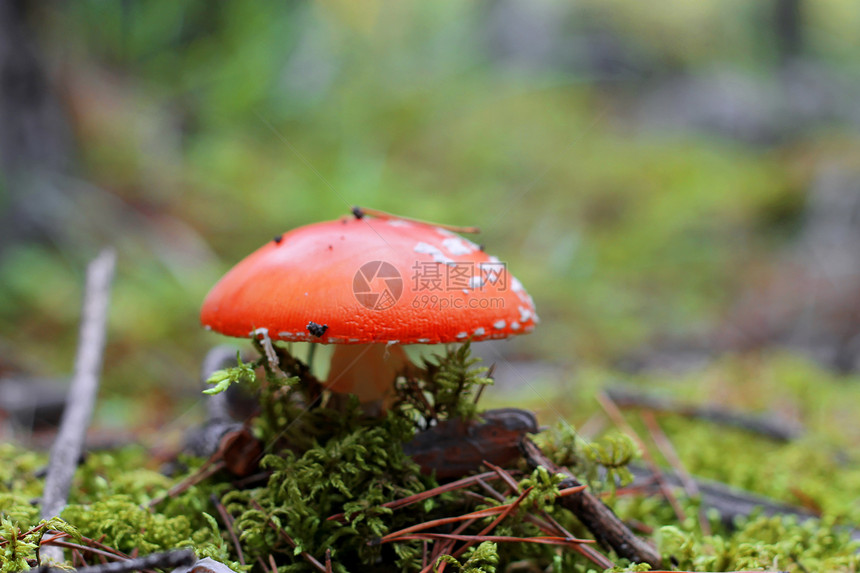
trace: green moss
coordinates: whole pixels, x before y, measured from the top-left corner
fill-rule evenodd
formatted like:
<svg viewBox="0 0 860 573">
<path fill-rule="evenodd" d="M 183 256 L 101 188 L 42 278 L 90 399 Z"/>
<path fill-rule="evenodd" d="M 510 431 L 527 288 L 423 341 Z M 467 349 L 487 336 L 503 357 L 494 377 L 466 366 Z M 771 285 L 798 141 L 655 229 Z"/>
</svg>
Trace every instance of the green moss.
<svg viewBox="0 0 860 573">
<path fill-rule="evenodd" d="M 69 505 L 52 525 L 125 551 L 149 552 L 189 546 L 240 571 L 239 556 L 212 501 L 219 500 L 230 514 L 249 570 L 260 560 L 277 562 L 279 572 L 315 570 L 305 556 L 321 560 L 330 548 L 334 571 L 418 571 L 427 557 L 422 540 L 379 542 L 384 535 L 432 519 L 450 517 L 516 500 L 522 490 L 532 488 L 519 507 L 494 528 L 491 534 L 527 537 L 545 534 L 528 518 L 546 513 L 577 537 L 590 535 L 572 514 L 554 503 L 561 477 L 540 469 L 524 473 L 515 492 L 494 483 L 505 499 L 498 501 L 481 488 L 444 493 L 403 509 L 387 509 L 383 504 L 436 486 L 403 452 L 401 445 L 419 428 L 453 416 L 479 416 L 474 396 L 489 379 L 464 346 L 429 360 L 424 376 L 399 380 L 397 404 L 381 419 L 369 418 L 353 399 L 338 409 L 306 405 L 313 396 L 315 380 L 306 367 L 278 346 L 281 375 L 263 359 L 216 374 L 215 387 L 241 383 L 259 395 L 263 408 L 251 426 L 266 448 L 261 468 L 269 474 L 255 488 L 237 488 L 231 475 L 220 472 L 149 509 L 149 504 L 202 465 L 202 460 L 186 459 L 187 473 L 169 478 L 149 468 L 149 453 L 137 447 L 90 454 L 77 472 Z M 846 450 L 819 428 L 795 443 L 778 443 L 738 430 L 718 429 L 709 423 L 666 415 L 660 421 L 690 471 L 793 503 L 801 499 L 821 506 L 824 518 L 798 523 L 791 519 L 751 516 L 728 528 L 714 512 L 707 513 L 710 532 L 703 532 L 697 517 L 701 503 L 677 493 L 686 518 L 679 522 L 673 509 L 660 497 L 638 495 L 616 487 L 627 482 L 626 466 L 638 453 L 629 438 L 611 432 L 593 442 L 582 439 L 570 424 L 562 423 L 535 437 L 543 450 L 557 463 L 568 467 L 608 502 L 622 519 L 648 526 L 666 562 L 683 569 L 710 571 L 773 568 L 801 573 L 814 570 L 853 571 L 859 566 L 848 527 L 859 518 L 852 500 L 860 484 L 860 473 L 847 463 Z M 5 561 L 0 573 L 10 573 L 33 561 L 41 532 L 37 503 L 43 485 L 38 473 L 47 456 L 0 444 L 0 543 Z M 720 364 L 721 391 L 729 392 L 738 383 L 753 402 L 776 380 L 786 377 L 788 391 L 799 400 L 817 399 L 829 408 L 841 408 L 836 393 L 841 383 L 778 356 L 751 367 L 730 361 Z M 518 563 L 545 571 L 586 573 L 595 569 L 578 553 L 530 543 L 483 543 L 458 558 L 442 556 L 448 571 L 491 572 Z M 643 570 L 610 553 L 618 572 Z M 490 524 L 495 517 L 481 518 L 466 531 L 476 533 Z M 634 416 L 629 421 L 647 435 Z M 579 391 L 593 393 L 591 384 Z M 816 384 L 812 394 L 805 385 Z"/>
<path fill-rule="evenodd" d="M 718 535 L 702 536 L 675 526 L 667 526 L 660 529 L 657 538 L 661 552 L 683 569 L 717 571 L 769 569 L 796 572 L 816 571 L 853 572 L 860 566 L 860 557 L 857 553 L 859 544 L 851 541 L 849 530 L 838 527 L 830 518 L 820 522 L 814 519 L 799 524 L 795 518 L 752 516 L 740 523 L 736 530 Z"/>
<path fill-rule="evenodd" d="M 496 543 L 490 542 L 484 542 L 476 547 L 466 552 L 462 563 L 450 555 L 443 555 L 438 558 L 435 570 L 438 571 L 438 566 L 443 562 L 453 566 L 455 571 L 462 573 L 495 573 L 499 560 Z"/>
<path fill-rule="evenodd" d="M 327 548 L 333 548 L 333 559 L 337 562 L 373 563 L 382 551 L 382 546 L 369 546 L 368 542 L 383 535 L 399 523 L 419 519 L 423 512 L 419 510 L 394 516 L 391 510 L 381 507 L 383 503 L 421 491 L 432 482 L 419 476 L 418 468 L 403 452 L 401 443 L 411 435 L 412 427 L 408 420 L 392 413 L 380 423 L 366 422 L 347 431 L 337 431 L 300 454 L 287 450 L 278 455 L 270 454 L 263 459 L 262 466 L 273 471 L 265 488 L 227 493 L 224 499 L 226 508 L 237 516 L 236 524 L 249 557 L 253 559 L 271 554 L 286 556 L 291 563 L 284 571 L 312 570 L 299 555 L 302 551 L 321 557 Z M 331 426 L 334 418 L 342 416 L 340 412 L 322 410 L 304 415 L 318 427 Z M 344 512 L 344 520 L 330 520 L 326 518 Z M 357 403 L 352 402 L 351 413 L 359 409 Z"/>
</svg>

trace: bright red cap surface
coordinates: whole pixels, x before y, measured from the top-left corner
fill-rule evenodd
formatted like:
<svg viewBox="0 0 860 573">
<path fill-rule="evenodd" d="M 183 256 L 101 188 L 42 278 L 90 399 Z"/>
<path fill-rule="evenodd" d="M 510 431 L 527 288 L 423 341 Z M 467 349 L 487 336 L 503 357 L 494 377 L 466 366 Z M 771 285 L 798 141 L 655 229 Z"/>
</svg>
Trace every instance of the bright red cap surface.
<svg viewBox="0 0 860 573">
<path fill-rule="evenodd" d="M 245 337 L 266 334 L 274 340 L 332 343 L 441 343 L 502 338 L 532 331 L 537 321 L 533 301 L 519 281 L 508 272 L 505 264 L 483 252 L 477 245 L 447 230 L 427 224 L 395 218 L 346 218 L 299 227 L 266 244 L 236 265 L 209 291 L 200 313 L 203 326 L 230 336 Z"/>
</svg>

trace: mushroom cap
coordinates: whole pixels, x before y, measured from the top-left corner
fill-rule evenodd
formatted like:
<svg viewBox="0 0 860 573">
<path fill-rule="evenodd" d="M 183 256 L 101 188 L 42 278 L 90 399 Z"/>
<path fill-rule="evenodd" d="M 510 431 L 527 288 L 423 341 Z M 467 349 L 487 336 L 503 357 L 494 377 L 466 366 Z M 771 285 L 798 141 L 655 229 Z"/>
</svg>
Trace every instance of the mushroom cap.
<svg viewBox="0 0 860 573">
<path fill-rule="evenodd" d="M 364 218 L 349 217 L 304 226 L 278 236 L 240 262 L 221 279 L 206 296 L 201 311 L 201 323 L 207 328 L 233 337 L 268 336 L 274 340 L 351 344 L 381 343 L 428 344 L 503 338 L 532 331 L 538 319 L 531 297 L 501 261 L 484 253 L 477 245 L 448 230 L 428 224 L 396 218 Z"/>
</svg>

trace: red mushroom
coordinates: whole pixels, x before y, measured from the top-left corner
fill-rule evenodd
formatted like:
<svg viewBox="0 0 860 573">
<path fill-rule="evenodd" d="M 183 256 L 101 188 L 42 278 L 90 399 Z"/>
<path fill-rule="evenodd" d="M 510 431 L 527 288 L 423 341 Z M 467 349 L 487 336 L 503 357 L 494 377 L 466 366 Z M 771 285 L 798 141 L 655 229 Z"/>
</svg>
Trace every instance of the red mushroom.
<svg viewBox="0 0 860 573">
<path fill-rule="evenodd" d="M 393 380 L 411 364 L 400 345 L 448 343 L 504 338 L 533 330 L 538 319 L 530 296 L 499 260 L 486 254 L 481 247 L 446 229 L 430 224 L 393 217 L 370 217 L 357 210 L 356 216 L 301 227 L 279 236 L 237 264 L 211 289 L 202 306 L 201 321 L 205 327 L 233 337 L 269 337 L 274 340 L 336 344 L 326 385 L 331 391 L 356 394 L 363 404 L 383 400 L 393 394 Z"/>
</svg>

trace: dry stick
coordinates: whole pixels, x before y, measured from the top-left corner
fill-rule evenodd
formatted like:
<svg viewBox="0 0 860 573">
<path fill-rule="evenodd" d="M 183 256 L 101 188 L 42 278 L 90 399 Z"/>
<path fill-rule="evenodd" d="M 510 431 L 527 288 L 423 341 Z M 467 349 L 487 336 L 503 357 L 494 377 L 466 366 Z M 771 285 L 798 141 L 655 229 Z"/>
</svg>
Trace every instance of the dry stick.
<svg viewBox="0 0 860 573">
<path fill-rule="evenodd" d="M 118 560 L 123 561 L 131 558 L 127 556 L 123 557 L 119 556 L 114 553 L 101 549 L 87 546 L 65 541 L 54 537 L 50 542 L 43 544 L 39 554 L 44 554 L 46 549 L 50 546 L 56 546 L 71 549 L 76 549 L 107 558 L 111 558 L 115 561 Z"/>
<path fill-rule="evenodd" d="M 333 573 L 332 563 L 331 558 L 331 549 L 327 547 L 325 554 L 325 561 L 326 573 Z"/>
<path fill-rule="evenodd" d="M 590 546 L 577 543 L 571 546 L 571 547 L 597 565 L 605 569 L 614 567 L 615 565 L 611 560 Z M 550 523 L 541 523 L 535 516 L 527 516 L 527 520 L 536 524 L 542 531 L 546 532 L 545 527 L 549 526 L 557 532 L 573 541 L 579 541 L 575 537 L 545 511 L 541 511 L 542 516 L 547 519 Z M 484 464 L 494 470 L 505 483 L 516 491 L 518 484 L 508 472 L 502 468 L 493 465 L 485 461 Z M 586 485 L 579 485 L 567 488 L 560 489 L 558 497 L 563 497 L 575 493 L 581 492 L 586 489 Z"/>
<path fill-rule="evenodd" d="M 265 573 L 270 573 L 271 570 L 269 568 L 266 564 L 267 563 L 263 560 L 261 556 L 258 556 L 257 559 L 258 564 L 259 564 L 264 572 Z M 272 555 L 270 554 L 269 553 L 269 558 L 273 561 Z"/>
<path fill-rule="evenodd" d="M 476 511 L 458 518 L 469 518 L 447 537 L 440 537 L 435 539 L 451 541 L 437 544 L 439 551 L 434 551 L 433 560 L 434 564 L 441 553 L 450 553 L 456 540 L 470 539 L 452 555 L 455 559 L 459 557 L 476 542 L 489 540 L 488 534 L 506 517 L 517 508 L 533 488 L 530 487 L 520 493 L 513 502 Z M 543 533 L 560 533 L 563 537 L 550 534 L 547 538 L 564 539 L 568 542 L 567 546 L 573 548 L 605 569 L 615 565 L 596 551 L 588 552 L 578 544 L 592 543 L 592 541 L 577 538 L 567 531 L 550 516 L 546 512 L 542 512 L 553 524 L 547 523 L 532 515 L 524 515 L 525 520 L 535 524 Z M 457 536 L 477 519 L 497 515 L 493 521 L 475 536 Z M 488 467 L 492 467 L 497 474 L 507 485 L 516 487 L 518 492 L 519 486 L 506 470 L 485 462 Z M 559 497 L 570 495 L 585 490 L 585 485 L 560 490 Z M 502 495 L 484 482 L 478 481 L 496 499 L 505 500 Z M 417 539 L 422 534 L 401 536 L 396 540 Z M 440 573 L 445 570 L 446 564 L 442 562 L 437 569 Z M 513 538 L 529 542 L 535 538 Z M 422 572 L 429 571 L 431 567 L 425 566 Z M 506 541 L 499 537 L 498 541 Z"/>
<path fill-rule="evenodd" d="M 497 477 L 495 472 L 491 471 L 460 479 L 441 486 L 389 502 L 384 503 L 380 507 L 392 509 L 398 509 L 424 500 L 435 496 L 444 493 L 467 487 L 480 482 L 483 478 Z M 331 521 L 336 520 L 344 520 L 345 513 L 339 513 L 328 517 L 327 520 Z"/>
<path fill-rule="evenodd" d="M 803 433 L 803 429 L 800 425 L 772 416 L 763 416 L 737 412 L 724 408 L 712 406 L 702 406 L 687 404 L 673 400 L 643 393 L 628 388 L 617 387 L 604 390 L 620 408 L 645 408 L 658 412 L 672 413 L 689 417 L 707 420 L 717 424 L 729 426 L 760 434 L 778 441 L 789 441 L 799 438 Z"/>
<path fill-rule="evenodd" d="M 380 544 L 398 540 L 398 538 L 406 534 L 420 531 L 443 525 L 447 525 L 461 521 L 473 520 L 485 517 L 495 516 L 504 513 L 509 512 L 511 508 L 511 504 L 507 504 L 500 506 L 496 506 L 453 517 L 441 518 L 424 522 L 410 526 L 384 536 L 372 544 Z"/>
<path fill-rule="evenodd" d="M 59 534 L 42 543 L 43 546 L 52 545 L 73 550 L 82 554 L 87 553 L 102 559 L 103 565 L 114 564 L 122 570 L 138 570 L 148 573 L 155 573 L 149 567 L 168 567 L 170 562 L 177 554 L 192 551 L 187 549 L 166 553 L 149 555 L 143 558 L 131 557 L 113 549 L 102 546 L 103 549 L 61 540 Z M 151 558 L 156 560 L 160 559 L 152 555 L 160 555 L 167 564 L 163 565 L 154 564 L 149 566 L 145 565 L 139 565 L 139 559 Z M 43 565 L 33 571 L 65 573 L 63 569 L 58 568 L 47 565 Z M 102 544 L 83 538 L 89 543 Z M 106 557 L 115 560 L 108 563 Z M 97 572 L 96 568 L 101 566 L 94 566 L 92 570 Z M 125 566 L 129 563 L 136 564 L 133 566 Z M 193 557 L 192 564 L 197 558 Z M 62 532 L 62 536 L 68 535 Z"/>
<path fill-rule="evenodd" d="M 747 516 L 757 508 L 766 516 L 781 515 L 794 515 L 801 522 L 820 516 L 804 508 L 793 506 L 767 497 L 729 486 L 726 484 L 702 478 L 694 478 L 701 493 L 702 505 L 707 508 L 713 508 L 719 513 L 724 523 L 731 524 L 738 516 Z M 638 489 L 647 494 L 654 493 L 653 476 L 648 469 L 632 463 L 629 467 L 635 478 L 634 485 L 642 483 Z M 678 477 L 668 472 L 664 477 L 670 485 L 681 488 L 681 482 Z M 860 540 L 860 531 L 851 530 L 853 540 Z"/>
<path fill-rule="evenodd" d="M 181 550 L 150 554 L 142 557 L 87 567 L 78 569 L 76 573 L 122 573 L 157 568 L 161 569 L 182 567 L 192 565 L 198 560 L 192 549 L 181 549 Z"/>
<path fill-rule="evenodd" d="M 107 556 L 117 559 L 125 560 L 132 557 L 114 548 L 107 546 L 96 540 L 81 536 L 81 540 L 87 545 L 80 545 L 74 544 L 72 548 L 84 547 L 86 551 L 98 556 L 105 562 Z M 51 537 L 41 537 L 40 546 L 61 545 L 70 543 L 63 540 L 69 537 L 69 534 L 64 532 L 53 532 Z M 44 552 L 40 547 L 40 553 Z M 99 539 L 104 539 L 104 535 Z"/>
<path fill-rule="evenodd" d="M 673 509 L 679 522 L 683 522 L 686 518 L 685 512 L 663 476 L 663 472 L 660 469 L 649 448 L 635 430 L 626 420 L 618 407 L 609 395 L 604 392 L 599 392 L 596 399 L 615 424 L 623 430 L 636 442 L 642 453 L 643 459 L 652 471 L 664 497 L 669 503 Z"/>
<path fill-rule="evenodd" d="M 443 525 L 447 525 L 461 521 L 473 520 L 486 517 L 499 516 L 492 524 L 494 526 L 502 518 L 506 516 L 521 503 L 525 495 L 534 487 L 530 487 L 520 494 L 518 498 L 511 503 L 485 508 L 457 516 L 436 519 L 419 523 L 385 535 L 372 544 L 378 544 L 396 541 L 404 534 L 417 532 L 426 529 Z M 570 495 L 584 490 L 585 486 L 563 489 L 558 496 Z M 571 540 L 587 543 L 588 541 L 571 537 Z"/>
<path fill-rule="evenodd" d="M 466 541 L 471 543 L 488 541 L 497 542 L 521 542 L 553 545 L 565 547 L 571 547 L 577 543 L 563 537 L 557 536 L 524 537 L 508 536 L 478 535 L 447 534 L 442 533 L 416 533 L 402 536 L 402 540 L 446 539 L 444 540 Z M 593 540 L 582 540 L 580 542 L 593 543 Z"/>
<path fill-rule="evenodd" d="M 214 461 L 219 454 L 216 453 L 203 463 L 196 471 L 173 486 L 166 492 L 154 498 L 149 502 L 148 506 L 150 510 L 167 499 L 174 497 L 186 491 L 191 487 L 198 484 L 219 471 L 225 468 L 226 464 L 223 460 Z"/>
<path fill-rule="evenodd" d="M 478 536 L 484 536 L 488 534 L 503 520 L 519 507 L 519 506 L 533 488 L 534 486 L 525 489 L 512 503 L 508 504 L 504 511 L 499 514 L 493 521 L 478 533 Z M 459 557 L 470 547 L 475 543 L 473 542 L 467 542 L 451 556 L 455 558 Z"/>
<path fill-rule="evenodd" d="M 429 572 L 430 570 L 435 569 L 435 564 L 440 556 L 443 554 L 450 554 L 456 544 L 456 540 L 440 540 L 434 544 L 434 549 L 431 555 L 430 562 L 429 564 L 424 566 L 421 573 Z M 457 535 L 462 534 L 467 528 L 472 526 L 478 519 L 471 519 L 464 522 L 450 533 Z"/>
<path fill-rule="evenodd" d="M 497 474 L 502 481 L 508 486 L 512 493 L 517 492 L 519 488 L 519 484 L 513 478 L 510 474 L 500 467 L 493 464 L 485 460 L 482 463 Z"/>
<path fill-rule="evenodd" d="M 91 418 L 97 393 L 106 337 L 105 333 L 111 284 L 115 270 L 116 254 L 113 249 L 105 249 L 88 265 L 79 339 L 73 375 L 61 423 L 51 453 L 42 499 L 41 519 L 49 519 L 59 515 L 67 502 L 73 476 L 84 444 L 86 432 Z M 42 559 L 63 562 L 62 550 L 58 548 L 49 548 L 40 554 Z"/>
<path fill-rule="evenodd" d="M 650 410 L 640 411 L 640 417 L 649 431 L 654 442 L 665 459 L 670 464 L 681 481 L 688 497 L 697 498 L 701 495 L 695 482 L 685 468 L 673 445 L 661 427 L 654 413 Z M 701 530 L 704 535 L 711 535 L 711 529 L 703 506 L 699 508 L 698 517 Z"/>
<path fill-rule="evenodd" d="M 232 516 L 220 502 L 215 494 L 212 494 L 210 498 L 219 514 L 226 527 L 236 550 L 239 562 L 242 565 L 246 565 L 243 552 L 233 526 L 234 520 Z"/>
<path fill-rule="evenodd" d="M 660 555 L 656 549 L 643 540 L 635 536 L 610 508 L 589 492 L 585 490 L 562 498 L 557 502 L 571 511 L 595 537 L 601 545 L 611 548 L 620 556 L 635 562 L 647 563 L 654 568 L 660 567 L 661 563 Z M 533 441 L 526 437 L 522 442 L 523 453 L 528 464 L 533 468 L 544 467 L 553 474 L 561 473 L 569 476 L 559 484 L 560 489 L 583 485 L 568 471 L 559 467 L 549 460 Z"/>
</svg>

